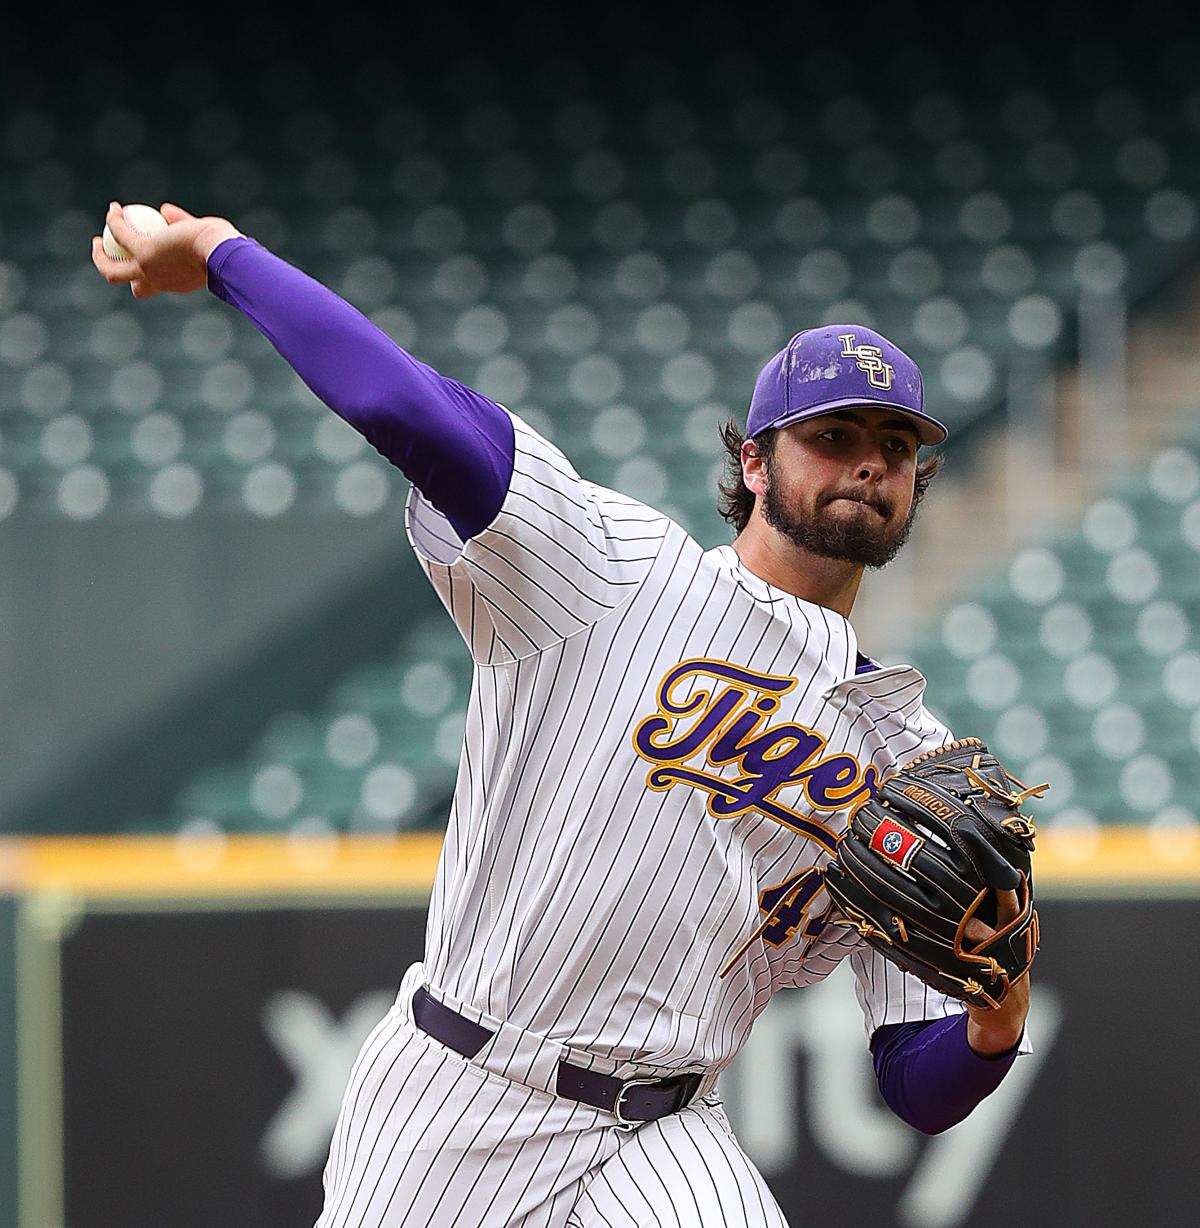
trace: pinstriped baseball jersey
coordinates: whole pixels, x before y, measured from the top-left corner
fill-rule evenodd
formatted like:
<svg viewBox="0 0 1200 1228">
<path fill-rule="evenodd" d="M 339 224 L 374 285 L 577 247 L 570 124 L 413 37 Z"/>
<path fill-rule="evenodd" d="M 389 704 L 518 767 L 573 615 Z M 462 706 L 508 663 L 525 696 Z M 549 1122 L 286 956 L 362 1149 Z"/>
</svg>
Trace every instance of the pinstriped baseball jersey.
<svg viewBox="0 0 1200 1228">
<path fill-rule="evenodd" d="M 514 415 L 517 458 L 507 497 L 493 524 L 465 543 L 414 487 L 406 508 L 406 527 L 419 559 L 473 655 L 475 667 L 456 790 L 429 912 L 425 972 L 435 994 L 621 1067 L 720 1067 L 733 1058 L 774 991 L 818 981 L 850 955 L 867 1026 L 940 1016 L 963 1009 L 892 966 L 832 919 L 821 875 L 851 809 L 890 768 L 950 739 L 949 731 L 923 707 L 924 678 L 908 665 L 856 674 L 857 638 L 846 618 L 770 585 L 746 569 L 730 545 L 706 550 L 667 516 L 631 498 L 582 480 L 561 452 Z"/>
</svg>

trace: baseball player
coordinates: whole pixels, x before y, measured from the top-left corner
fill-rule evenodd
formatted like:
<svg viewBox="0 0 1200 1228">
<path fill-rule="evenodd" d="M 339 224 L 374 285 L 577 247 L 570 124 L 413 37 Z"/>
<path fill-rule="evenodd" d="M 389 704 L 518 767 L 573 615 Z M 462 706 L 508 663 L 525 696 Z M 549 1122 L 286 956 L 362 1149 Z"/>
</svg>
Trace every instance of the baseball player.
<svg viewBox="0 0 1200 1228">
<path fill-rule="evenodd" d="M 776 990 L 813 984 L 849 957 L 883 1097 L 906 1121 L 932 1133 L 957 1122 L 999 1083 L 1024 1043 L 1028 977 L 994 1011 L 962 1006 L 884 960 L 834 914 L 821 877 L 852 807 L 873 793 L 882 775 L 952 737 L 923 704 L 924 678 L 907 664 L 882 668 L 861 653 L 849 616 L 865 568 L 883 566 L 901 546 L 937 462 L 917 458 L 947 433 L 924 409 L 916 364 L 883 336 L 853 324 L 804 330 L 763 367 L 743 430 L 725 428 L 731 463 L 722 503 L 737 540 L 707 550 L 656 509 L 583 479 L 563 454 L 515 414 L 410 356 L 343 300 L 222 220 L 163 205 L 170 226 L 151 238 L 133 231 L 114 202 L 105 220 L 134 259 L 112 262 L 94 239 L 92 260 L 109 282 L 130 284 L 135 297 L 207 289 L 250 318 L 319 397 L 410 478 L 406 533 L 476 664 L 458 778 L 428 916 L 425 959 L 406 971 L 394 1006 L 364 1044 L 349 1081 L 327 1160 L 321 1228 L 406 1225 L 613 1228 L 777 1227 L 785 1221 L 767 1186 L 734 1139 L 716 1085 Z"/>
</svg>

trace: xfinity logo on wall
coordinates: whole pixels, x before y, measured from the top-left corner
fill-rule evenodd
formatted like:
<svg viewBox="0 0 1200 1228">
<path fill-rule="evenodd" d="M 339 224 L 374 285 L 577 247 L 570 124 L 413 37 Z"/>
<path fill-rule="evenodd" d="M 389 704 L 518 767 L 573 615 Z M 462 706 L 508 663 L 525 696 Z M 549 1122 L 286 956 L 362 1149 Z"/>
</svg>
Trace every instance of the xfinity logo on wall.
<svg viewBox="0 0 1200 1228">
<path fill-rule="evenodd" d="M 896 1223 L 906 1228 L 954 1228 L 966 1224 L 1000 1150 L 1018 1118 L 1039 1071 L 1053 1049 L 1062 1016 L 1057 994 L 1039 984 L 1029 1024 L 1035 1052 L 1020 1057 L 999 1089 L 958 1126 L 929 1140 L 902 1123 L 880 1102 L 852 977 L 841 969 L 825 982 L 798 992 L 780 994 L 756 1024 L 747 1047 L 723 1078 L 720 1087 L 738 1138 L 783 1201 L 788 1188 L 812 1179 L 813 1162 L 818 1157 L 835 1170 L 839 1183 L 902 1179 L 903 1188 L 895 1207 Z M 261 1166 L 276 1181 L 311 1177 L 322 1170 L 351 1067 L 366 1037 L 391 1007 L 395 995 L 383 990 L 362 995 L 338 1018 L 313 994 L 296 989 L 273 993 L 262 1007 L 262 1028 L 294 1077 L 294 1085 L 264 1129 L 259 1151 Z"/>
<path fill-rule="evenodd" d="M 323 1169 L 341 1101 L 353 1063 L 367 1036 L 395 1001 L 395 994 L 384 991 L 368 993 L 356 1000 L 338 1020 L 314 994 L 298 990 L 277 991 L 267 999 L 262 1012 L 263 1029 L 295 1078 L 294 1086 L 268 1124 L 260 1145 L 261 1165 L 271 1177 L 284 1181 L 304 1177 Z"/>
<path fill-rule="evenodd" d="M 783 1200 L 785 1188 L 812 1166 L 808 1143 L 829 1163 L 855 1180 L 906 1178 L 895 1210 L 896 1223 L 907 1228 L 955 1228 L 968 1222 L 970 1213 L 1054 1043 L 1062 1016 L 1057 993 L 1039 984 L 1028 1026 L 1035 1052 L 1020 1057 L 999 1088 L 956 1127 L 928 1139 L 899 1120 L 879 1097 L 861 1012 L 855 998 L 853 978 L 844 967 L 820 983 L 797 992 L 778 994 L 755 1025 L 749 1041 L 720 1084 L 738 1139 Z M 796 1101 L 796 1062 L 802 1059 L 801 1104 Z"/>
</svg>

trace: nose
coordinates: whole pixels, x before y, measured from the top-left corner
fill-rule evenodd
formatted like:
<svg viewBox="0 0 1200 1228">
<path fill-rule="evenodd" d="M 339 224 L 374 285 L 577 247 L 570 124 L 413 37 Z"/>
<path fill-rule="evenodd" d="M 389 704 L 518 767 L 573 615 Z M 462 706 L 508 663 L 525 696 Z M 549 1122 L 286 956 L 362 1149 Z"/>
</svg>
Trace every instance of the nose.
<svg viewBox="0 0 1200 1228">
<path fill-rule="evenodd" d="M 866 449 L 859 460 L 856 472 L 857 479 L 864 482 L 877 481 L 883 477 L 887 470 L 887 462 L 878 446 L 871 444 Z"/>
</svg>

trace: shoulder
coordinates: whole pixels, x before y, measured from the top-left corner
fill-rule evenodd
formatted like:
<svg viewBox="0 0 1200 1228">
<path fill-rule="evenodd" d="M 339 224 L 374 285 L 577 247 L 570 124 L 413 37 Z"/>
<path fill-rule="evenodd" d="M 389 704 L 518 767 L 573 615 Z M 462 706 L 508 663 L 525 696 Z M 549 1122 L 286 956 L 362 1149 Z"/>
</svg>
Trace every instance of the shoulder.
<svg viewBox="0 0 1200 1228">
<path fill-rule="evenodd" d="M 539 472 L 537 465 L 547 465 L 570 478 L 586 501 L 601 508 L 615 519 L 658 525 L 689 537 L 691 533 L 681 521 L 683 516 L 667 502 L 661 507 L 601 481 L 588 465 L 591 455 L 583 455 L 566 440 L 560 441 L 557 434 L 551 439 L 541 423 L 532 423 L 516 413 L 501 406 L 513 421 L 516 452 L 534 462 L 533 473 Z"/>
</svg>

